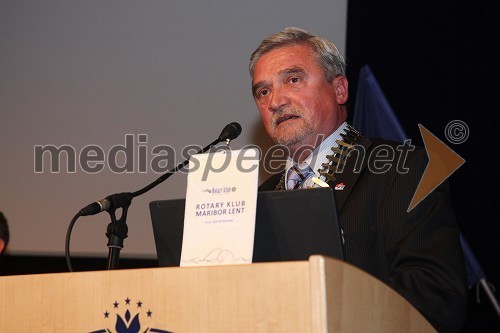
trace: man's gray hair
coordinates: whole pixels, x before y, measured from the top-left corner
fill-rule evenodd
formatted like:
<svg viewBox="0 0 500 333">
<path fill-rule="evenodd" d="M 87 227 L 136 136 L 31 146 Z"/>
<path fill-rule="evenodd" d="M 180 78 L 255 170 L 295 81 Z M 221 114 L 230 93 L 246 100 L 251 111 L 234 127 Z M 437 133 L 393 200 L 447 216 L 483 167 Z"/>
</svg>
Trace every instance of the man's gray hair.
<svg viewBox="0 0 500 333">
<path fill-rule="evenodd" d="M 253 77 L 255 66 L 260 57 L 274 49 L 281 47 L 295 45 L 309 45 L 316 55 L 318 63 L 323 69 L 325 74 L 325 78 L 329 83 L 336 77 L 341 75 L 345 76 L 345 69 L 346 65 L 344 57 L 340 53 L 335 45 L 330 41 L 321 37 L 316 36 L 305 30 L 293 27 L 288 27 L 281 31 L 264 39 L 256 50 L 252 54 L 250 58 L 249 70 L 251 77 Z"/>
</svg>

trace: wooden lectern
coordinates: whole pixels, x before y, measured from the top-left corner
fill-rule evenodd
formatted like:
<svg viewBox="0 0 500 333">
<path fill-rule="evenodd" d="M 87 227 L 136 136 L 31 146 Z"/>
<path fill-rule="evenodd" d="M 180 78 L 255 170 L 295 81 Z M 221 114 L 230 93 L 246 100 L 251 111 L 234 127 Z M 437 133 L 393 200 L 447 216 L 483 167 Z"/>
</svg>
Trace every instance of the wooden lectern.
<svg viewBox="0 0 500 333">
<path fill-rule="evenodd" d="M 307 261 L 264 263 L 241 265 L 181 268 L 158 268 L 127 270 L 11 276 L 0 278 L 0 332 L 231 332 L 434 332 L 432 326 L 401 296 L 381 282 L 359 269 L 344 262 L 320 256 L 313 256 Z"/>
</svg>

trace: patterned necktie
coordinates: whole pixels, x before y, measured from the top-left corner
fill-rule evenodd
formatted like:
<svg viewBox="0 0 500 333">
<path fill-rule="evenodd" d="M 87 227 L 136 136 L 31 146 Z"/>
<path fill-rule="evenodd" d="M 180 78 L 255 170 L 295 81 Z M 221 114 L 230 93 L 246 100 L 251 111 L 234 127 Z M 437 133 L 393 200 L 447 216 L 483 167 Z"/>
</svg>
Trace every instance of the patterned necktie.
<svg viewBox="0 0 500 333">
<path fill-rule="evenodd" d="M 288 173 L 287 184 L 287 190 L 302 188 L 305 181 L 310 178 L 314 176 L 314 173 L 310 167 L 307 163 L 304 162 L 299 165 L 295 165 L 291 167 Z"/>
</svg>

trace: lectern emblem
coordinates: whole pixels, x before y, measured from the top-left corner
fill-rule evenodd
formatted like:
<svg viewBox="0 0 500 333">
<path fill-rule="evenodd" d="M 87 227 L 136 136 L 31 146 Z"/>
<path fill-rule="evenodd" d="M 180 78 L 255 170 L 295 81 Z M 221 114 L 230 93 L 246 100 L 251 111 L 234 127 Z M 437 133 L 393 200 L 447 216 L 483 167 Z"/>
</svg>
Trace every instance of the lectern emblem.
<svg viewBox="0 0 500 333">
<path fill-rule="evenodd" d="M 144 328 L 141 328 L 141 318 L 149 320 L 153 317 L 153 312 L 150 308 L 143 307 L 143 302 L 140 300 L 133 302 L 128 297 L 122 302 L 115 300 L 102 314 L 104 320 L 109 320 L 109 326 L 112 327 L 114 323 L 114 330 L 110 328 L 104 328 L 89 332 L 90 333 L 149 333 L 147 332 L 156 333 L 173 333 L 173 332 L 161 329 L 148 327 Z M 115 321 L 112 320 L 116 317 Z"/>
</svg>

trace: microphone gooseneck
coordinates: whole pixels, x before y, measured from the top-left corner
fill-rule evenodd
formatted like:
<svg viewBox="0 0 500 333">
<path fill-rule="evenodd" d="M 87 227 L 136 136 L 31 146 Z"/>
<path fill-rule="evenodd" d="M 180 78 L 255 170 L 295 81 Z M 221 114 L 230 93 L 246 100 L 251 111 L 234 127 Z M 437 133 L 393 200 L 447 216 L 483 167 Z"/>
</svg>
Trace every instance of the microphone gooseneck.
<svg viewBox="0 0 500 333">
<path fill-rule="evenodd" d="M 131 192 L 117 193 L 109 196 L 104 199 L 94 202 L 88 205 L 80 210 L 80 215 L 85 216 L 97 214 L 101 212 L 115 210 L 129 205 L 132 199 L 147 192 L 161 183 L 188 164 L 190 159 L 186 159 L 185 161 L 179 164 L 173 169 L 164 174 L 156 180 L 143 188 L 135 192 Z M 213 146 L 221 142 L 235 139 L 242 133 L 242 128 L 240 124 L 236 122 L 232 122 L 224 127 L 224 128 L 217 139 L 204 148 L 196 152 L 195 154 L 203 153 L 209 150 Z"/>
<path fill-rule="evenodd" d="M 213 146 L 221 142 L 229 140 L 233 140 L 241 134 L 242 128 L 240 124 L 236 122 L 233 122 L 225 126 L 218 138 L 204 148 L 196 152 L 195 154 L 203 153 L 209 150 Z M 156 180 L 143 188 L 137 191 L 132 193 L 132 197 L 136 197 L 143 194 L 147 192 L 161 183 L 167 179 L 172 175 L 184 167 L 189 163 L 189 158 L 183 162 L 179 163 L 175 168 L 169 171 L 161 176 Z"/>
</svg>

